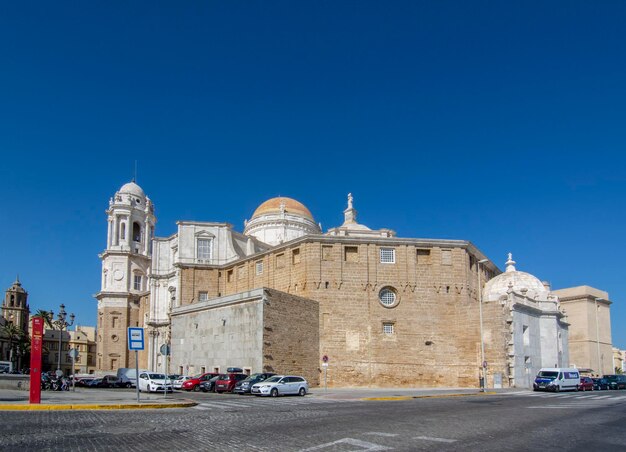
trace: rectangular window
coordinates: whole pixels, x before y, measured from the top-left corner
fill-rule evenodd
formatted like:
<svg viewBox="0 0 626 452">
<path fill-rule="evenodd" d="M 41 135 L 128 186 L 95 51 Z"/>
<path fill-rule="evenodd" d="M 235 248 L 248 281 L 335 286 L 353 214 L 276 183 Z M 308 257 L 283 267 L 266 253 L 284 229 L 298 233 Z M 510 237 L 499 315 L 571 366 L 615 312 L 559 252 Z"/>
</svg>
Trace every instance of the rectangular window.
<svg viewBox="0 0 626 452">
<path fill-rule="evenodd" d="M 141 290 L 142 275 L 134 275 L 134 290 Z"/>
<path fill-rule="evenodd" d="M 197 259 L 202 260 L 211 260 L 211 239 L 197 239 Z"/>
<path fill-rule="evenodd" d="M 276 256 L 276 268 L 283 268 L 285 264 L 284 260 L 285 260 L 284 252 Z"/>
<path fill-rule="evenodd" d="M 261 275 L 263 272 L 263 261 L 257 261 L 255 265 L 256 273 L 256 275 Z"/>
<path fill-rule="evenodd" d="M 227 273 L 227 281 L 228 283 L 232 282 L 233 278 L 233 270 L 228 270 Z"/>
<path fill-rule="evenodd" d="M 523 325 L 522 328 L 523 342 L 524 346 L 528 346 L 530 345 L 529 328 L 527 325 Z"/>
<path fill-rule="evenodd" d="M 332 245 L 323 245 L 322 248 L 322 260 L 328 261 L 332 260 Z"/>
<path fill-rule="evenodd" d="M 358 247 L 354 246 L 346 246 L 344 249 L 344 260 L 347 262 L 358 262 Z"/>
<path fill-rule="evenodd" d="M 201 366 L 200 371 L 201 375 L 202 374 L 206 373 L 206 368 L 205 366 Z"/>
<path fill-rule="evenodd" d="M 198 293 L 198 301 L 202 302 L 203 301 L 208 301 L 208 292 L 204 291 L 202 291 Z"/>
<path fill-rule="evenodd" d="M 441 253 L 441 264 L 444 265 L 452 265 L 452 250 L 442 250 Z"/>
<path fill-rule="evenodd" d="M 118 321 L 118 317 L 113 317 L 112 320 L 112 328 L 116 328 L 117 326 Z"/>
<path fill-rule="evenodd" d="M 383 325 L 383 333 L 387 335 L 395 334 L 394 333 L 394 323 L 388 322 L 384 322 Z"/>
<path fill-rule="evenodd" d="M 391 264 L 395 263 L 395 249 L 393 248 L 380 248 L 380 263 L 391 263 Z"/>
<path fill-rule="evenodd" d="M 300 251 L 299 249 L 294 249 L 292 252 L 292 264 L 298 264 L 301 262 Z"/>
<path fill-rule="evenodd" d="M 423 265 L 430 264 L 430 250 L 428 249 L 417 249 L 417 264 L 419 265 Z"/>
</svg>

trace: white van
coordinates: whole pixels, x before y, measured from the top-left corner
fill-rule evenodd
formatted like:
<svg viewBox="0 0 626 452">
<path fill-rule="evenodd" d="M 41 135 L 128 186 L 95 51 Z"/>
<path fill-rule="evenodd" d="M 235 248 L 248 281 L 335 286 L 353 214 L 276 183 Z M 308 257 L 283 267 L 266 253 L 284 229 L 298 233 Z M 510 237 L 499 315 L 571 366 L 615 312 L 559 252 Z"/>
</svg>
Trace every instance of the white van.
<svg viewBox="0 0 626 452">
<path fill-rule="evenodd" d="M 574 368 L 541 368 L 536 377 L 533 386 L 534 391 L 544 390 L 557 392 L 567 390 L 577 391 L 580 383 L 580 374 L 578 369 Z"/>
</svg>

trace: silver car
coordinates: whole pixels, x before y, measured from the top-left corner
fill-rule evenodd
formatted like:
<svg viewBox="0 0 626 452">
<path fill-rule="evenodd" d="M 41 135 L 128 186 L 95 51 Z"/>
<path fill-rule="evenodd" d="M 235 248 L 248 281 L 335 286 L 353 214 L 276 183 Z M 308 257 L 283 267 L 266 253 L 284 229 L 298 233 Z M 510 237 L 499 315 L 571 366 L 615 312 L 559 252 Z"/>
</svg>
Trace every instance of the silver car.
<svg viewBox="0 0 626 452">
<path fill-rule="evenodd" d="M 308 391 L 308 384 L 305 378 L 300 376 L 282 375 L 278 375 L 269 378 L 261 382 L 254 384 L 251 389 L 251 394 L 259 396 L 269 396 L 276 397 L 280 395 L 286 395 L 290 394 L 304 396 Z"/>
</svg>

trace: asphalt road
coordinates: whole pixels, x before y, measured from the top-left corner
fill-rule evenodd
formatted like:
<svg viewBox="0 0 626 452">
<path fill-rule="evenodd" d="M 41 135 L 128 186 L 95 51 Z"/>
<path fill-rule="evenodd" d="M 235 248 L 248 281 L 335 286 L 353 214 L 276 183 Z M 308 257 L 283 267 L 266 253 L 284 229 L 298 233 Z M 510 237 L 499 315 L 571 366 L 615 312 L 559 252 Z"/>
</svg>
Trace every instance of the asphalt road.
<svg viewBox="0 0 626 452">
<path fill-rule="evenodd" d="M 545 451 L 626 451 L 626 391 L 608 391 L 581 393 L 537 393 L 521 391 L 507 394 L 375 401 L 333 400 L 313 396 L 299 397 L 261 398 L 246 396 L 206 394 L 184 394 L 175 396 L 196 398 L 200 405 L 186 409 L 107 411 L 1 412 L 0 449 L 4 451 L 162 451 L 342 451 L 392 450 L 401 451 L 439 450 L 502 451 L 540 450 Z"/>
</svg>

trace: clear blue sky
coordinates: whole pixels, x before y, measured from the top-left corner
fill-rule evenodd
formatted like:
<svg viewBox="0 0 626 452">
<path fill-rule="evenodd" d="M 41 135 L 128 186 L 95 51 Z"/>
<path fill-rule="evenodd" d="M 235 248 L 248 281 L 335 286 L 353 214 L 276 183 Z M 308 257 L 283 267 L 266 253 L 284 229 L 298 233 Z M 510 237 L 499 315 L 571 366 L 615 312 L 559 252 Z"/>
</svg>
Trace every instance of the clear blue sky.
<svg viewBox="0 0 626 452">
<path fill-rule="evenodd" d="M 513 252 L 519 270 L 527 271 L 559 288 L 588 284 L 611 294 L 613 344 L 626 349 L 625 223 L 626 143 L 626 3 L 621 1 L 513 2 L 448 1 L 180 2 L 92 2 L 4 2 L 0 11 L 0 182 L 2 255 L 0 262 L 0 289 L 6 290 L 18 274 L 28 292 L 31 309 L 56 309 L 63 301 L 82 324 L 94 324 L 101 269 L 98 254 L 105 248 L 107 199 L 133 176 L 134 161 L 138 161 L 138 182 L 155 203 L 158 236 L 172 235 L 177 220 L 228 221 L 240 230 L 260 202 L 278 195 L 294 197 L 307 205 L 325 230 L 341 223 L 347 193 L 352 191 L 361 222 L 373 228 L 392 228 L 402 237 L 469 239 L 503 270 L 507 252 Z"/>
</svg>

